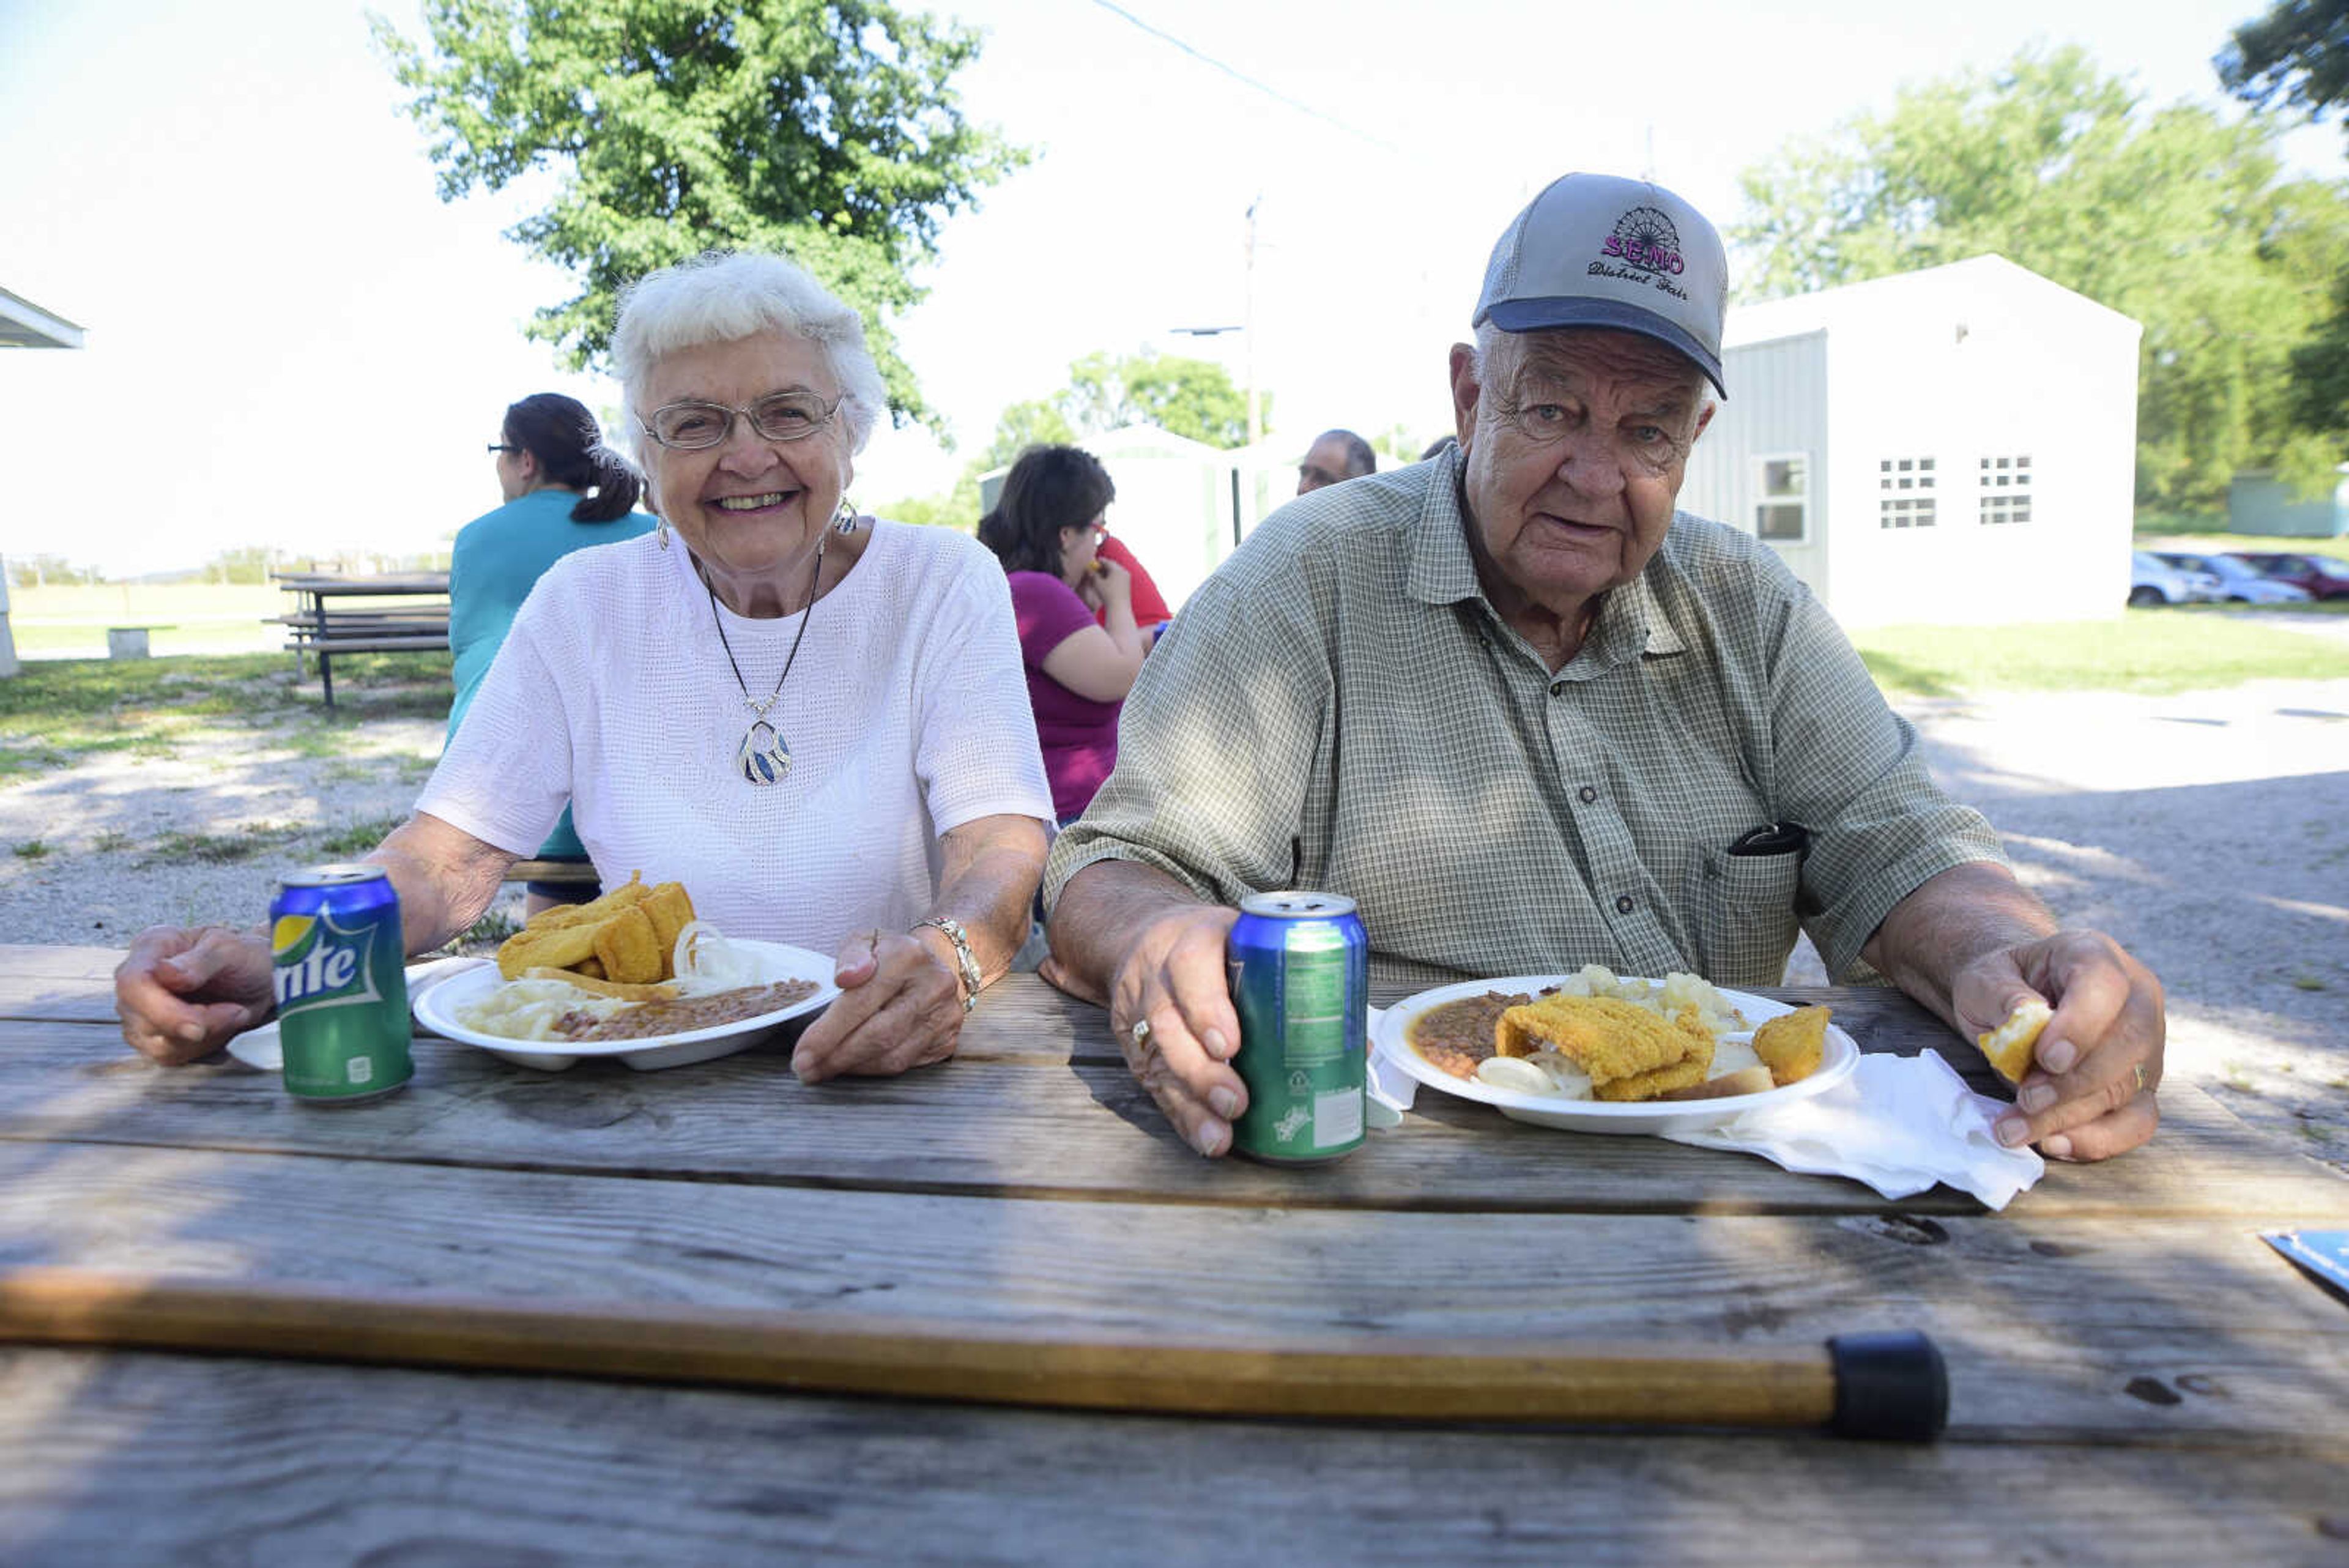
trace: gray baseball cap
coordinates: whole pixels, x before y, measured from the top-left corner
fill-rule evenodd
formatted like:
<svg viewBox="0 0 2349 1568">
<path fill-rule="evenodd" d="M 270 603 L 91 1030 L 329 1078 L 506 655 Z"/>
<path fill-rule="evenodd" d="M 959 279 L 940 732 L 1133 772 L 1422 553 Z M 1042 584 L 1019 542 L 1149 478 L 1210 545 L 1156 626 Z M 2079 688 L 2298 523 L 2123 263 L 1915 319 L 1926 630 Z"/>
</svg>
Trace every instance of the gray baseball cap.
<svg viewBox="0 0 2349 1568">
<path fill-rule="evenodd" d="M 1490 320 L 1502 330 L 1516 333 L 1567 327 L 1610 327 L 1647 335 L 1677 349 L 1695 363 L 1725 398 L 1720 354 L 1728 285 L 1725 248 L 1712 223 L 1680 197 L 1652 183 L 1606 175 L 1571 172 L 1552 182 L 1510 223 L 1493 251 L 1472 327 Z"/>
</svg>

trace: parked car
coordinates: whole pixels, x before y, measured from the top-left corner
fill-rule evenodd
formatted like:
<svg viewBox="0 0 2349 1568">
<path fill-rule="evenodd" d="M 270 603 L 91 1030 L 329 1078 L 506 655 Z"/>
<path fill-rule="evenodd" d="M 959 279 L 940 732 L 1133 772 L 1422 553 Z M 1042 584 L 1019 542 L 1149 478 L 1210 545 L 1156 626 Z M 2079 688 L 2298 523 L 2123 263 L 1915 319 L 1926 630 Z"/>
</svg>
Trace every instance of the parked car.
<svg viewBox="0 0 2349 1568">
<path fill-rule="evenodd" d="M 2263 576 L 2246 562 L 2228 554 L 2193 554 L 2178 552 L 2155 552 L 2162 561 L 2180 569 L 2205 573 L 2218 579 L 2221 591 L 2217 597 L 2231 602 L 2256 604 L 2306 603 L 2312 596 L 2306 590 Z"/>
<path fill-rule="evenodd" d="M 2302 588 L 2321 600 L 2349 596 L 2349 563 L 2333 557 L 2302 554 L 2254 552 L 2237 552 L 2238 556 L 2264 576 Z"/>
<path fill-rule="evenodd" d="M 2218 578 L 2207 573 L 2178 568 L 2150 551 L 2132 552 L 2133 574 L 2128 603 L 2137 607 L 2209 601 L 2221 597 L 2221 586 Z"/>
</svg>

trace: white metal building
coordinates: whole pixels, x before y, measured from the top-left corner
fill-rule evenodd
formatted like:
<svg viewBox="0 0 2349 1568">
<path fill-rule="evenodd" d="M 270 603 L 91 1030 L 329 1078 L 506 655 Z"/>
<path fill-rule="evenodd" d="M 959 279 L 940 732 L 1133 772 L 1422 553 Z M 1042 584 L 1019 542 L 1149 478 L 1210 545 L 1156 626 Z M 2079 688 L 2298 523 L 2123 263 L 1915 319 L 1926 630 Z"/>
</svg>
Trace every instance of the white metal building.
<svg viewBox="0 0 2349 1568">
<path fill-rule="evenodd" d="M 1679 505 L 1764 538 L 1845 625 L 2002 623 L 2116 618 L 2127 603 L 2134 492 L 2138 323 L 1995 254 L 1730 311 L 1723 362 L 1729 393 L 1692 456 Z"/>
</svg>

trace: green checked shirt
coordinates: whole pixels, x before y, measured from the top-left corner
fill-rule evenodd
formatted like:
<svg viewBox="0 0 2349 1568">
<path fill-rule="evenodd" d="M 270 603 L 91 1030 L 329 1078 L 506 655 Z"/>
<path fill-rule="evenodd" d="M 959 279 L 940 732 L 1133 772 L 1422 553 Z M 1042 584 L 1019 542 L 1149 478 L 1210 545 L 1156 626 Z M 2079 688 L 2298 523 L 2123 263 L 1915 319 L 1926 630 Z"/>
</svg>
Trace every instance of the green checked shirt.
<svg viewBox="0 0 2349 1568">
<path fill-rule="evenodd" d="M 1158 867 L 1211 901 L 1231 906 L 1248 891 L 1298 888 L 1339 892 L 1357 899 L 1379 979 L 1412 982 L 1572 971 L 1591 961 L 1639 976 L 1690 970 L 1725 986 L 1777 984 L 1800 925 L 1841 977 L 1892 906 L 1930 877 L 1961 863 L 2004 860 L 1988 823 L 1944 797 L 1926 774 L 1911 728 L 1889 710 L 1838 628 L 1764 545 L 1683 512 L 1640 579 L 1609 594 L 1587 642 L 1556 676 L 1483 597 L 1465 536 L 1456 446 L 1429 462 L 1313 492 L 1270 516 L 1191 598 L 1147 662 L 1123 709 L 1115 772 L 1052 851 L 1044 885 L 1050 898 L 1086 864 L 1118 857 Z M 1781 821 L 1809 828 L 1808 853 L 1729 854 L 1742 835 Z"/>
</svg>

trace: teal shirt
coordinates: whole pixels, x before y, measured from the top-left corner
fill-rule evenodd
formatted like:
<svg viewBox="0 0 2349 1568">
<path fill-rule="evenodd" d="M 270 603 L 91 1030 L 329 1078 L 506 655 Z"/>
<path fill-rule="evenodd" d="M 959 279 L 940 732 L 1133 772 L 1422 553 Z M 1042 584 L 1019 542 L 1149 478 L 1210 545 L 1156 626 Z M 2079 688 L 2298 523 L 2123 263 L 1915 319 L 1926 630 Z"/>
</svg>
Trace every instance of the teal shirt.
<svg viewBox="0 0 2349 1568">
<path fill-rule="evenodd" d="M 532 493 L 466 524 L 456 537 L 451 557 L 450 631 L 455 692 L 446 732 L 453 737 L 521 607 L 542 574 L 556 560 L 574 551 L 628 540 L 652 531 L 656 519 L 638 512 L 605 523 L 576 523 L 569 514 L 583 497 L 572 492 L 550 489 Z M 539 850 L 539 858 L 585 856 L 567 808 L 553 834 Z"/>
</svg>

